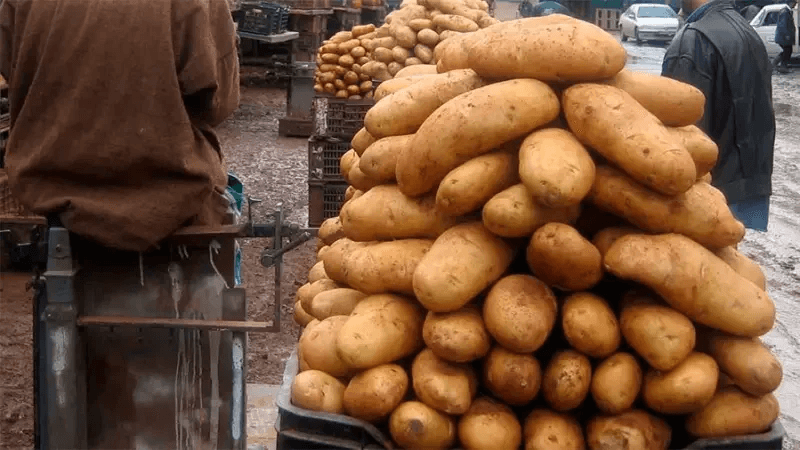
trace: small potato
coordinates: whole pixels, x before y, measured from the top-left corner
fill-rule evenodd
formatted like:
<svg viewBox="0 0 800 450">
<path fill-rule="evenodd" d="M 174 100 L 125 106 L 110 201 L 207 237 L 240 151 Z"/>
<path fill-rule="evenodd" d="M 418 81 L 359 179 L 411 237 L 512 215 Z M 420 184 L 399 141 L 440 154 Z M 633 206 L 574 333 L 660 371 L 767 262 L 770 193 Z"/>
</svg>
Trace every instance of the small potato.
<svg viewBox="0 0 800 450">
<path fill-rule="evenodd" d="M 423 65 L 422 61 L 419 58 L 415 57 L 409 57 L 405 62 L 405 66 L 409 67 L 417 65 Z"/>
<path fill-rule="evenodd" d="M 585 442 L 580 424 L 571 416 L 543 409 L 535 409 L 527 417 L 524 424 L 524 438 L 525 450 L 585 450 Z"/>
<path fill-rule="evenodd" d="M 326 82 L 323 86 L 324 92 L 331 94 L 334 94 L 336 91 L 336 89 L 333 83 L 331 82 L 327 83 Z"/>
<path fill-rule="evenodd" d="M 344 54 L 349 53 L 355 48 L 360 46 L 360 40 L 356 39 L 350 39 L 340 44 L 339 45 L 339 50 Z"/>
<path fill-rule="evenodd" d="M 715 255 L 724 261 L 741 276 L 749 280 L 754 284 L 766 292 L 766 278 L 760 266 L 731 246 L 714 251 Z"/>
<path fill-rule="evenodd" d="M 323 279 L 328 278 L 325 272 L 324 268 L 324 264 L 322 261 L 318 261 L 312 268 L 309 272 L 308 278 L 308 282 L 311 283 Z"/>
<path fill-rule="evenodd" d="M 341 156 L 340 161 L 340 170 L 342 175 L 346 176 L 355 164 L 357 164 L 359 160 L 358 155 L 354 149 L 350 149 Z"/>
<path fill-rule="evenodd" d="M 361 82 L 360 82 L 358 87 L 360 92 L 363 93 L 371 92 L 373 88 L 373 84 L 371 80 L 366 80 Z"/>
<path fill-rule="evenodd" d="M 349 85 L 357 84 L 359 80 L 358 74 L 355 72 L 351 70 L 351 71 L 346 72 L 344 76 L 343 77 L 344 82 Z"/>
<path fill-rule="evenodd" d="M 400 46 L 396 46 L 392 51 L 393 60 L 401 64 L 404 64 L 406 60 L 410 57 L 410 51 L 407 49 Z"/>
<path fill-rule="evenodd" d="M 402 367 L 395 364 L 385 364 L 362 372 L 351 379 L 343 395 L 343 404 L 345 412 L 352 417 L 369 422 L 376 422 L 387 418 L 396 407 L 401 403 L 409 388 L 409 378 L 406 372 Z"/>
<path fill-rule="evenodd" d="M 587 439 L 589 448 L 593 450 L 667 450 L 671 439 L 671 430 L 668 424 L 662 420 L 642 410 L 631 410 L 615 416 L 597 416 L 590 420 L 587 429 Z"/>
<path fill-rule="evenodd" d="M 332 316 L 346 316 L 350 314 L 355 306 L 368 295 L 356 290 L 347 288 L 340 288 L 326 291 L 319 293 L 312 299 L 309 313 L 317 319 L 322 320 Z"/>
<path fill-rule="evenodd" d="M 345 89 L 341 89 L 336 91 L 335 96 L 337 98 L 347 98 L 349 97 L 349 93 L 348 92 L 345 87 Z"/>
<path fill-rule="evenodd" d="M 336 340 L 340 331 L 349 318 L 348 316 L 333 316 L 323 320 L 312 328 L 307 328 L 301 336 L 298 344 L 302 349 L 303 356 L 309 367 L 314 370 L 320 370 L 330 375 L 338 377 L 346 376 L 352 373 L 351 367 L 337 354 Z"/>
<path fill-rule="evenodd" d="M 324 64 L 337 64 L 339 59 L 340 55 L 336 53 L 325 53 L 320 56 Z"/>
<path fill-rule="evenodd" d="M 320 48 L 319 52 L 323 54 L 332 54 L 339 55 L 343 53 L 344 52 L 340 52 L 338 44 L 334 43 L 327 43 L 329 44 L 325 44 Z M 337 55 L 337 59 L 338 61 L 338 57 Z"/>
<path fill-rule="evenodd" d="M 357 95 L 352 95 L 348 97 L 351 100 L 362 100 L 363 97 L 359 94 L 355 94 Z"/>
<path fill-rule="evenodd" d="M 344 412 L 343 403 L 343 397 L 345 389 L 345 385 L 332 376 L 322 371 L 316 370 L 308 370 L 297 374 L 292 384 L 291 399 L 294 405 L 308 410 L 336 414 L 340 414 Z"/>
<path fill-rule="evenodd" d="M 597 366 L 593 375 L 590 390 L 594 400 L 600 410 L 608 414 L 618 414 L 631 408 L 640 393 L 643 377 L 642 371 L 637 361 L 631 354 L 621 352 L 613 355 L 606 359 Z"/>
<path fill-rule="evenodd" d="M 417 36 L 419 43 L 426 46 L 430 48 L 434 48 L 440 41 L 440 37 L 438 33 L 432 29 L 425 28 L 418 31 Z"/>
<path fill-rule="evenodd" d="M 338 78 L 342 78 L 350 69 L 351 68 L 340 65 L 336 65 L 334 70 Z"/>
<path fill-rule="evenodd" d="M 454 37 L 462 36 L 464 33 L 456 31 L 450 30 L 445 30 L 440 32 L 439 31 L 440 41 L 440 42 L 444 41 L 447 39 Z"/>
<path fill-rule="evenodd" d="M 621 339 L 619 323 L 613 311 L 605 300 L 593 294 L 586 292 L 579 292 L 571 295 L 564 300 L 561 316 L 562 320 L 562 329 L 567 340 L 573 348 L 591 357 L 598 358 L 606 358 L 616 351 L 620 344 Z"/>
<path fill-rule="evenodd" d="M 527 258 L 528 264 L 534 274 L 549 285 L 562 290 L 571 291 L 577 291 L 589 289 L 599 282 L 603 275 L 602 258 L 599 251 L 575 229 L 568 225 L 560 223 L 549 223 L 539 228 L 533 235 L 527 250 Z"/>
<path fill-rule="evenodd" d="M 416 57 L 424 64 L 430 64 L 433 60 L 433 53 L 431 49 L 427 46 L 422 44 L 417 44 L 414 48 L 413 52 Z"/>
<path fill-rule="evenodd" d="M 491 345 L 491 338 L 486 330 L 479 308 L 472 306 L 466 306 L 462 309 L 452 312 L 444 313 L 428 312 L 423 327 L 423 338 L 427 347 L 438 357 L 447 361 L 459 363 L 471 362 L 486 355 Z"/>
<path fill-rule="evenodd" d="M 296 323 L 302 327 L 306 327 L 313 320 L 315 320 L 315 318 L 303 310 L 302 307 L 301 302 L 297 301 L 294 308 L 294 315 L 293 317 Z"/>
<path fill-rule="evenodd" d="M 574 409 L 581 405 L 589 392 L 591 380 L 591 364 L 585 356 L 572 350 L 558 351 L 549 362 L 544 372 L 542 384 L 543 397 L 554 410 L 562 412 Z"/>
<path fill-rule="evenodd" d="M 481 397 L 474 401 L 467 412 L 459 419 L 458 432 L 459 439 L 465 450 L 483 450 L 487 449 L 508 450 L 518 450 L 522 441 L 522 428 L 516 416 L 510 408 L 488 397 Z"/>
<path fill-rule="evenodd" d="M 437 209 L 453 216 L 463 215 L 479 209 L 495 195 L 518 182 L 518 164 L 516 155 L 511 152 L 498 151 L 475 157 L 448 173 L 440 184 L 436 196 Z"/>
<path fill-rule="evenodd" d="M 682 362 L 669 372 L 659 372 L 651 369 L 645 376 L 642 392 L 644 401 L 650 409 L 665 414 L 688 414 L 698 411 L 710 402 L 716 390 L 719 373 L 718 366 L 712 357 L 702 353 L 696 352 L 691 354 Z"/>
<path fill-rule="evenodd" d="M 404 67 L 402 63 L 399 63 L 395 61 L 388 63 L 387 68 L 388 72 L 393 76 L 394 76 Z"/>
<path fill-rule="evenodd" d="M 412 48 L 417 44 L 417 35 L 414 30 L 407 26 L 399 26 L 393 35 L 396 40 L 398 45 L 410 50 Z"/>
<path fill-rule="evenodd" d="M 361 128 L 355 135 L 351 141 L 351 145 L 355 153 L 360 157 L 363 153 L 370 145 L 376 141 L 376 140 L 365 128 Z M 349 166 L 348 168 L 347 168 L 349 173 Z"/>
<path fill-rule="evenodd" d="M 386 48 L 376 48 L 373 52 L 373 56 L 374 60 L 387 64 L 394 61 L 393 50 Z"/>
<path fill-rule="evenodd" d="M 347 88 L 348 93 L 351 97 L 357 95 L 359 95 L 361 91 L 358 85 L 348 85 Z"/>
<path fill-rule="evenodd" d="M 620 315 L 620 329 L 627 342 L 649 365 L 658 370 L 667 371 L 672 370 L 686 358 L 695 346 L 696 338 L 696 332 L 693 324 L 686 316 L 669 307 L 651 303 L 624 305 Z"/>
<path fill-rule="evenodd" d="M 337 240 L 345 236 L 341 228 L 341 222 L 339 217 L 326 219 L 321 225 L 318 232 L 318 237 L 324 244 L 329 245 L 333 244 Z"/>
<path fill-rule="evenodd" d="M 703 337 L 702 347 L 714 358 L 723 372 L 742 390 L 752 395 L 761 396 L 775 391 L 781 383 L 783 373 L 781 364 L 768 348 L 757 338 L 742 338 L 714 332 L 706 332 Z"/>
<path fill-rule="evenodd" d="M 577 205 L 571 207 L 554 209 L 536 204 L 531 194 L 523 184 L 515 184 L 492 197 L 485 205 L 482 212 L 482 219 L 485 226 L 493 233 L 503 237 L 526 237 L 530 236 L 543 225 L 554 222 L 574 223 L 581 212 L 581 207 Z"/>
<path fill-rule="evenodd" d="M 408 22 L 408 26 L 415 32 L 419 32 L 426 29 L 431 29 L 433 26 L 432 21 L 428 19 L 415 19 Z"/>
<path fill-rule="evenodd" d="M 314 87 L 314 91 L 317 93 L 321 93 L 324 92 L 324 88 L 323 85 L 315 83 Z"/>
<path fill-rule="evenodd" d="M 412 377 L 414 391 L 419 399 L 427 405 L 448 414 L 463 414 L 467 412 L 477 391 L 478 380 L 471 366 L 464 364 L 450 363 L 438 358 L 430 349 L 425 349 L 418 354 L 412 365 Z"/>
<path fill-rule="evenodd" d="M 355 64 L 355 60 L 352 55 L 347 54 L 343 55 L 339 58 L 338 63 L 341 67 L 348 68 Z"/>
<path fill-rule="evenodd" d="M 297 300 L 301 302 L 305 311 L 310 313 L 313 298 L 318 294 L 324 291 L 340 288 L 343 287 L 331 279 L 326 278 L 312 283 L 307 284 L 298 289 L 297 294 Z"/>
<path fill-rule="evenodd" d="M 434 26 L 443 30 L 449 30 L 459 32 L 473 32 L 479 30 L 478 25 L 473 21 L 465 17 L 449 14 L 443 14 L 435 17 L 432 21 Z"/>
<path fill-rule="evenodd" d="M 735 387 L 731 386 L 720 389 L 703 409 L 691 415 L 686 422 L 686 429 L 692 435 L 699 438 L 719 438 L 731 436 L 741 436 L 766 432 L 778 417 L 780 412 L 779 402 L 774 395 L 770 394 L 760 397 L 755 397 L 747 394 Z"/>
<path fill-rule="evenodd" d="M 555 296 L 546 284 L 531 275 L 510 275 L 498 281 L 487 294 L 483 309 L 483 314 L 487 329 L 492 336 L 504 347 L 515 352 L 526 353 L 538 350 L 545 342 L 554 326 L 558 310 Z"/>
<path fill-rule="evenodd" d="M 541 368 L 537 359 L 531 353 L 513 353 L 500 346 L 494 346 L 484 361 L 483 370 L 483 385 L 489 389 L 496 397 L 510 405 L 523 406 L 534 400 L 538 394 L 541 386 L 542 376 Z"/>
<path fill-rule="evenodd" d="M 456 426 L 453 418 L 432 408 L 418 401 L 411 401 L 400 404 L 392 413 L 389 422 L 389 428 L 392 438 L 400 447 L 410 449 L 443 450 L 451 448 L 456 438 Z"/>
</svg>

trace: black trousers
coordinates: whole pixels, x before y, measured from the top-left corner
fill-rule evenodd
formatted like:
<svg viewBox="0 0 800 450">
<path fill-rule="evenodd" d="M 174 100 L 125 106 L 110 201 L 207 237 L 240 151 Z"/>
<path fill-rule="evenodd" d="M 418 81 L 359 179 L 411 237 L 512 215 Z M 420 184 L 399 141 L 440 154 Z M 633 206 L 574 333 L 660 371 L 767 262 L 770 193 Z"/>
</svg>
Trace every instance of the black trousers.
<svg viewBox="0 0 800 450">
<path fill-rule="evenodd" d="M 781 64 L 785 67 L 787 66 L 790 61 L 793 49 L 791 45 L 787 45 L 789 46 L 781 46 L 782 50 L 782 52 L 780 55 L 779 59 Z"/>
</svg>

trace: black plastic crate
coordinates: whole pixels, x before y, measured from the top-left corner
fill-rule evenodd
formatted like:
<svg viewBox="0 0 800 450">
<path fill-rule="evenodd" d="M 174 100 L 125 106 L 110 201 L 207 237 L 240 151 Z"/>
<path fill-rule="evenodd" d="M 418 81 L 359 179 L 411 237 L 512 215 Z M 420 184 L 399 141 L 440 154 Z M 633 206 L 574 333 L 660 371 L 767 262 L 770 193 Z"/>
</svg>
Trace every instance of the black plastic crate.
<svg viewBox="0 0 800 450">
<path fill-rule="evenodd" d="M 310 181 L 308 186 L 309 194 L 309 227 L 319 227 L 325 219 L 337 217 L 341 208 L 348 185 L 343 182 L 316 182 Z"/>
<path fill-rule="evenodd" d="M 270 35 L 283 33 L 287 30 L 289 22 L 289 8 L 275 3 L 262 2 L 257 4 L 243 4 L 240 10 L 234 13 L 234 17 L 238 24 L 239 31 L 263 35 Z"/>
<path fill-rule="evenodd" d="M 349 142 L 338 139 L 313 136 L 309 139 L 308 162 L 309 172 L 308 177 L 309 181 L 328 181 L 345 182 L 340 171 L 340 158 L 351 148 Z"/>
<path fill-rule="evenodd" d="M 315 135 L 333 137 L 348 141 L 362 128 L 367 111 L 374 105 L 374 100 L 370 99 L 354 100 L 337 98 L 325 95 L 319 95 L 314 98 L 312 108 L 315 126 Z"/>
</svg>

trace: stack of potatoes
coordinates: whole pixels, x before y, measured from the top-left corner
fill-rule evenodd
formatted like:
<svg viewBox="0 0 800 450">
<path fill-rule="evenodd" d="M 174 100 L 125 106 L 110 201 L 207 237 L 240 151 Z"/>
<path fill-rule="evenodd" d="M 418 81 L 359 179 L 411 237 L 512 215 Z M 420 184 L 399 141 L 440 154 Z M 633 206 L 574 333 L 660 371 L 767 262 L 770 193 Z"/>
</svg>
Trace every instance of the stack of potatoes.
<svg viewBox="0 0 800 450">
<path fill-rule="evenodd" d="M 317 65 L 314 88 L 316 92 L 332 94 L 339 98 L 346 98 L 357 100 L 364 98 L 372 98 L 373 92 L 372 77 L 362 71 L 362 67 L 371 60 L 363 44 L 370 40 L 369 36 L 375 34 L 375 26 L 371 24 L 356 26 L 350 31 L 339 32 L 323 43 L 317 53 Z"/>
<path fill-rule="evenodd" d="M 438 74 L 417 77 L 410 85 L 388 93 L 371 108 L 340 167 L 350 186 L 339 216 L 320 227 L 318 261 L 297 293 L 296 321 L 305 327 L 299 342 L 300 372 L 294 381 L 292 399 L 299 407 L 351 416 L 385 427 L 402 448 L 660 450 L 686 445 L 688 439 L 746 435 L 767 431 L 780 412 L 774 393 L 782 378 L 782 366 L 758 338 L 772 329 L 776 314 L 759 267 L 735 249 L 746 230 L 733 216 L 722 193 L 708 183 L 718 147 L 694 125 L 703 115 L 705 100 L 700 90 L 676 81 L 625 70 L 626 52 L 614 38 L 593 25 L 560 15 L 507 22 L 459 37 L 443 51 Z"/>
</svg>

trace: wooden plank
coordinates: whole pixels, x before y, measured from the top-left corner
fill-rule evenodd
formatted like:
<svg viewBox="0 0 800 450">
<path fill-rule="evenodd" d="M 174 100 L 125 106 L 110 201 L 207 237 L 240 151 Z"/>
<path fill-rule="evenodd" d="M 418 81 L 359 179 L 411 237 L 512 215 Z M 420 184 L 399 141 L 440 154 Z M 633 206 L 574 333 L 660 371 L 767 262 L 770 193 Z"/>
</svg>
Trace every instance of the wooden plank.
<svg viewBox="0 0 800 450">
<path fill-rule="evenodd" d="M 206 330 L 226 330 L 248 332 L 264 332 L 271 331 L 271 325 L 265 322 L 238 321 L 164 318 L 118 316 L 82 316 L 77 319 L 78 326 L 85 327 L 111 326 L 118 327 L 159 328 L 186 328 Z"/>
</svg>

